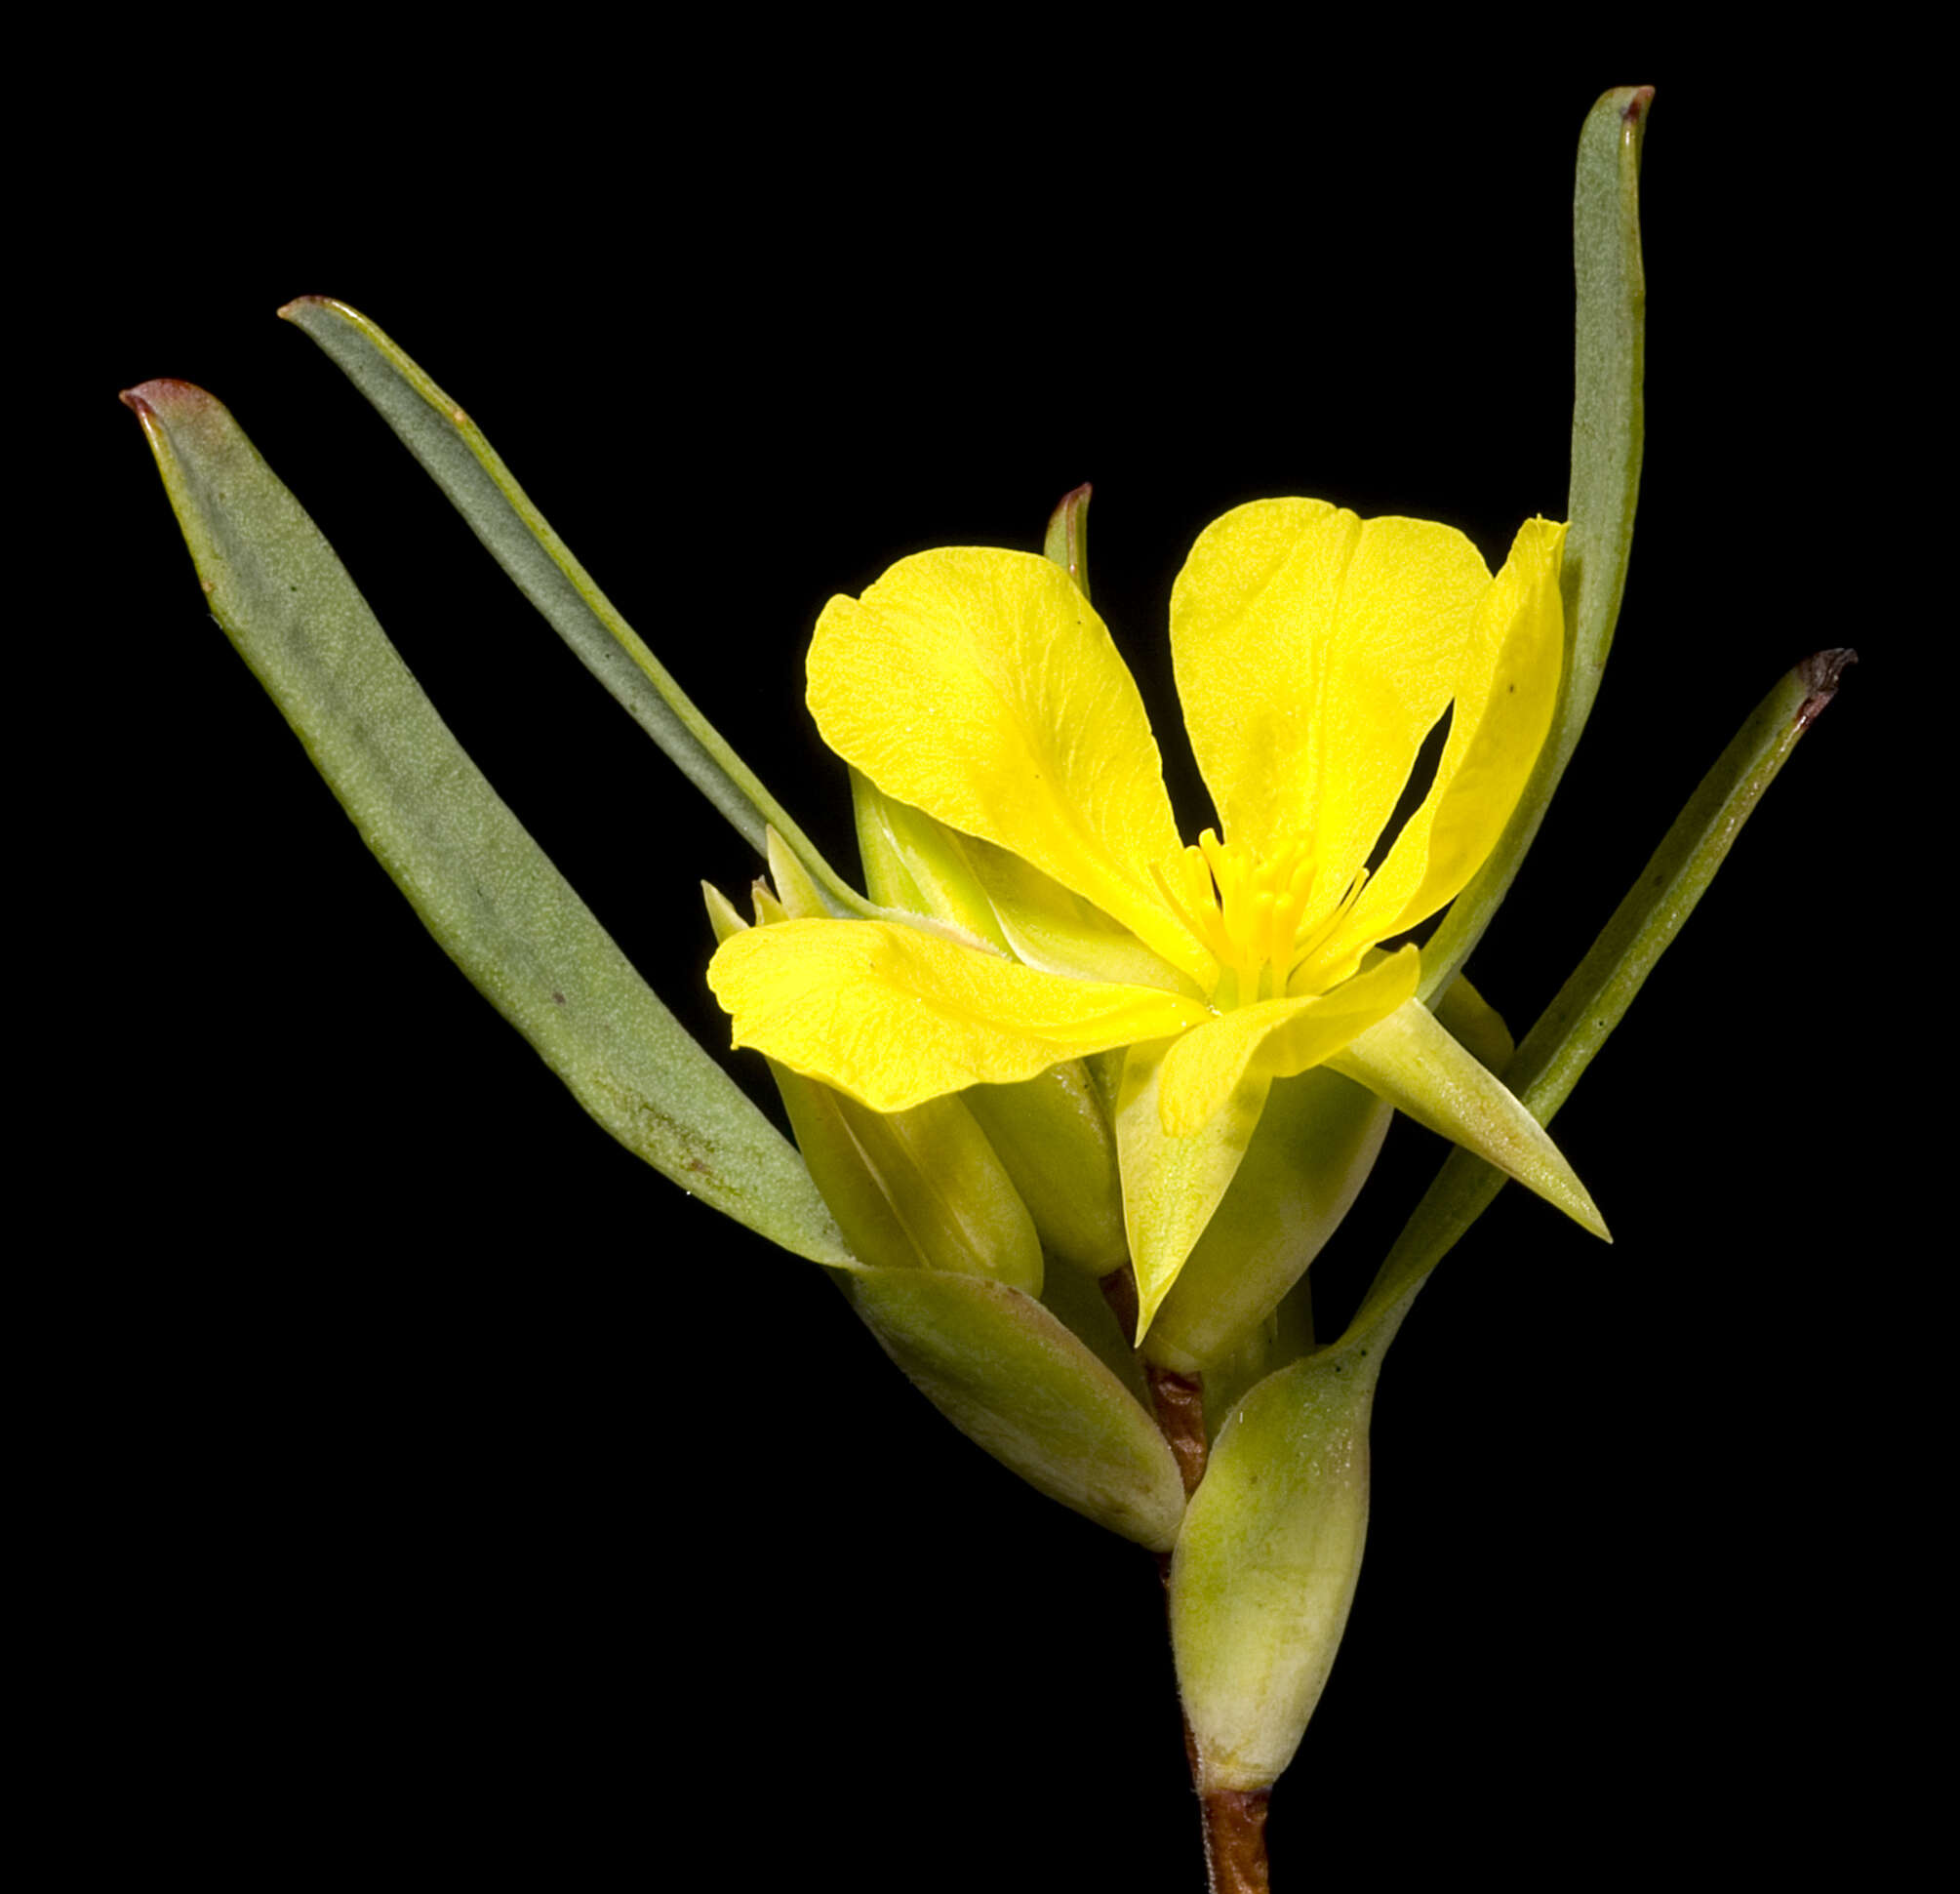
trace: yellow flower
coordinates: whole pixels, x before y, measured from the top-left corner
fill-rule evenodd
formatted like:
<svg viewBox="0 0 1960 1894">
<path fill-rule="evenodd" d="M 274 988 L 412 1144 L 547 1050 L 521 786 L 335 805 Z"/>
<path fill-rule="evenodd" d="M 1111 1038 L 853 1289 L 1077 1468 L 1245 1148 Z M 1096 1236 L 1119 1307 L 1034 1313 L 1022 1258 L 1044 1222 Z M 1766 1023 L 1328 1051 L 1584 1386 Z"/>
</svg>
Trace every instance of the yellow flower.
<svg viewBox="0 0 1960 1894">
<path fill-rule="evenodd" d="M 1064 571 L 1041 557 L 988 547 L 935 550 L 900 560 L 859 599 L 833 597 L 820 618 L 809 660 L 809 704 L 824 740 L 884 795 L 942 824 L 984 910 L 970 932 L 893 921 L 799 920 L 735 935 L 713 956 L 709 984 L 734 1020 L 734 1039 L 888 1113 L 980 1083 L 1021 1081 L 1060 1061 L 1127 1047 L 1115 1111 L 1128 1224 L 1146 1323 L 1235 1172 L 1272 1082 L 1330 1062 L 1448 1134 L 1477 1145 L 1427 1093 L 1450 1093 L 1460 1052 L 1418 1003 L 1419 948 L 1382 949 L 1459 894 L 1500 836 L 1549 728 L 1562 660 L 1561 524 L 1528 521 L 1495 580 L 1466 537 L 1446 526 L 1396 517 L 1365 521 L 1317 500 L 1244 504 L 1204 531 L 1176 583 L 1170 611 L 1175 670 L 1191 741 L 1223 831 L 1181 845 L 1140 695 L 1100 619 Z M 1421 745 L 1448 712 L 1448 735 L 1427 795 L 1370 870 Z M 1529 1127 L 1571 1190 L 1505 1165 L 1581 1218 L 1597 1216 L 1542 1133 Z M 1411 1074 L 1441 1060 L 1451 1068 L 1441 1087 Z"/>
</svg>

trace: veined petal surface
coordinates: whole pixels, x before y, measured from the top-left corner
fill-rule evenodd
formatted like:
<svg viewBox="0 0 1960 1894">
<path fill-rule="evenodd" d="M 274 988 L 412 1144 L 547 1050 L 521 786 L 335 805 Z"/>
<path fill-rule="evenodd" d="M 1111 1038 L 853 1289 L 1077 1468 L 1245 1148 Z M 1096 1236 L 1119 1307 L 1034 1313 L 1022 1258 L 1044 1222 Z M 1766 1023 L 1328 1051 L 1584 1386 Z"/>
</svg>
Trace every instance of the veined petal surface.
<svg viewBox="0 0 1960 1894">
<path fill-rule="evenodd" d="M 1298 769 L 1274 769 L 1275 758 L 1300 758 L 1308 744 L 1311 702 L 1304 670 L 1310 628 L 1328 618 L 1360 522 L 1322 500 L 1282 499 L 1243 504 L 1203 530 L 1174 582 L 1169 617 L 1176 682 L 1192 748 L 1228 838 L 1249 840 L 1298 830 L 1303 814 Z"/>
<path fill-rule="evenodd" d="M 1311 836 L 1322 865 L 1338 882 L 1366 861 L 1408 779 L 1421 743 L 1450 702 L 1475 611 L 1493 582 L 1479 552 L 1461 533 L 1437 523 L 1392 517 L 1366 520 L 1319 502 L 1296 499 L 1251 503 L 1225 514 L 1203 533 L 1173 588 L 1172 630 L 1177 680 L 1195 752 L 1230 838 L 1263 848 L 1289 837 Z"/>
<path fill-rule="evenodd" d="M 979 839 L 967 838 L 962 854 L 990 906 L 991 923 L 1016 958 L 1028 965 L 1072 978 L 1160 987 L 1195 998 L 1203 997 L 1200 986 L 1090 903 L 1014 853 Z"/>
<path fill-rule="evenodd" d="M 832 597 L 818 622 L 809 662 L 808 703 L 825 743 L 885 791 L 959 830 L 1010 849 L 1105 911 L 1200 983 L 1215 972 L 1209 956 L 1157 901 L 1148 866 L 1180 846 L 1141 697 L 1102 623 L 1066 573 L 1041 556 L 970 546 L 925 552 L 900 560 L 859 598 Z"/>
<path fill-rule="evenodd" d="M 1159 1104 L 1165 1132 L 1175 1137 L 1194 1133 L 1219 1110 L 1251 1068 L 1270 1078 L 1294 1076 L 1322 1063 L 1414 996 L 1420 976 L 1420 955 L 1415 947 L 1406 946 L 1324 995 L 1268 1000 L 1210 1019 L 1179 1038 L 1165 1055 L 1159 1079 Z"/>
<path fill-rule="evenodd" d="M 1563 613 L 1559 585 L 1564 525 L 1540 518 L 1521 526 L 1505 565 L 1481 601 L 1472 625 L 1456 689 L 1451 730 L 1430 791 L 1368 884 L 1326 954 L 1330 962 L 1419 924 L 1460 892 L 1495 846 L 1522 793 L 1549 728 L 1563 665 Z"/>
<path fill-rule="evenodd" d="M 1060 978 L 916 929 L 883 922 L 802 920 L 748 930 L 722 943 L 708 968 L 709 986 L 734 1020 L 734 1046 L 752 1046 L 793 1069 L 823 1080 L 879 1111 L 894 1112 L 979 1082 L 1011 1083 L 1031 1077 L 1061 1060 L 1176 1033 L 1209 1016 L 1202 1003 L 1157 989 Z"/>
<path fill-rule="evenodd" d="M 1125 1057 L 1114 1117 L 1123 1189 L 1124 1215 L 1139 1295 L 1139 1344 L 1235 1176 L 1262 1113 L 1272 1080 L 1257 1069 L 1242 1076 L 1220 1109 L 1188 1136 L 1172 1136 L 1164 1130 L 1160 1095 L 1161 1070 L 1174 1041 L 1131 1045 Z"/>
</svg>

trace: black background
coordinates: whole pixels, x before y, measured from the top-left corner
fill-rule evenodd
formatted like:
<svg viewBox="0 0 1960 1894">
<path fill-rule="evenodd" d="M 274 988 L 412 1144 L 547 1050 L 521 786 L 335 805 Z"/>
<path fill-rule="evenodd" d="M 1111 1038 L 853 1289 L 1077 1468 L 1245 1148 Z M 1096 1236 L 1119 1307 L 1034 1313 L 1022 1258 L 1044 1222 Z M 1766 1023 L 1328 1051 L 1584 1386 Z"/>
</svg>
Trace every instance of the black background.
<svg viewBox="0 0 1960 1894">
<path fill-rule="evenodd" d="M 1865 654 L 1557 1127 L 1619 1239 L 1608 1251 L 1510 1190 L 1429 1286 L 1382 1381 L 1369 1559 L 1341 1659 L 1272 1817 L 1281 1891 L 1347 1871 L 1425 1875 L 1480 1861 L 1561 1885 L 1588 1859 L 1765 1858 L 1830 1798 L 1831 1752 L 1867 1713 L 1856 1627 L 1891 1543 L 1874 1453 L 1895 1397 L 1841 1352 L 1892 1263 L 1873 1222 L 1897 1098 L 1871 1065 L 1879 710 L 1895 688 L 1899 601 L 1876 552 L 1910 354 L 1874 286 L 1895 263 L 1886 125 L 1875 101 L 1688 60 L 1522 76 L 1504 57 L 1428 90 L 1380 64 L 1302 69 L 1298 46 L 1241 45 L 1237 69 L 1160 55 L 1146 82 L 1066 44 L 925 86 L 779 44 L 762 93 L 740 48 L 617 72 L 599 99 L 505 47 L 490 66 L 414 63 L 324 109 L 150 65 L 116 115 L 119 187 L 79 195 L 71 427 L 90 437 L 89 714 L 72 752 L 93 926 L 74 1312 L 57 1338 L 71 1437 L 88 1443 L 73 1508 L 77 1749 L 161 1858 L 506 1872 L 547 1885 L 639 1877 L 759 1887 L 836 1871 L 855 1888 L 1194 1888 L 1201 1873 L 1151 1561 L 1023 1488 L 942 1424 L 885 1362 L 820 1273 L 714 1216 L 609 1143 L 420 931 L 201 603 L 121 386 L 171 375 L 216 392 L 320 523 L 461 741 L 666 1000 L 713 1046 L 700 879 L 739 891 L 754 864 L 535 617 L 332 364 L 272 311 L 307 292 L 366 310 L 468 409 L 599 582 L 836 862 L 852 863 L 845 783 L 801 710 L 801 654 L 821 602 L 932 544 L 1035 544 L 1054 500 L 1088 478 L 1096 599 L 1141 677 L 1187 828 L 1206 819 L 1168 684 L 1168 587 L 1195 532 L 1236 502 L 1287 492 L 1457 522 L 1497 561 L 1523 516 L 1563 512 L 1571 390 L 1570 186 L 1580 122 L 1607 83 L 1657 83 L 1643 188 L 1651 307 L 1647 470 L 1627 605 L 1596 716 L 1523 880 L 1471 970 L 1520 1033 L 1576 960 L 1729 735 L 1797 658 L 1847 643 Z M 1441 1149 L 1405 1123 L 1324 1269 L 1332 1316 L 1350 1306 Z"/>
</svg>

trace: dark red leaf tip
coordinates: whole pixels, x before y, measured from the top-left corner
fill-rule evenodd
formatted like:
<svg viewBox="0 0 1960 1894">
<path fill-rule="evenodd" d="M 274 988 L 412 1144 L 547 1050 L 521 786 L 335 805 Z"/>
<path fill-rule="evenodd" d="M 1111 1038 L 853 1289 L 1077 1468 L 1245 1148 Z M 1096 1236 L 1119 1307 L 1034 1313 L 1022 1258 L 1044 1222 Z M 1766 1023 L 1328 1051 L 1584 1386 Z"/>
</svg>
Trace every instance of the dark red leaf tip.
<svg viewBox="0 0 1960 1894">
<path fill-rule="evenodd" d="M 1807 730 L 1834 698 L 1845 670 L 1858 661 L 1858 654 L 1852 648 L 1832 648 L 1815 654 L 1801 661 L 1795 669 L 1807 693 L 1793 719 L 1798 731 Z"/>
</svg>

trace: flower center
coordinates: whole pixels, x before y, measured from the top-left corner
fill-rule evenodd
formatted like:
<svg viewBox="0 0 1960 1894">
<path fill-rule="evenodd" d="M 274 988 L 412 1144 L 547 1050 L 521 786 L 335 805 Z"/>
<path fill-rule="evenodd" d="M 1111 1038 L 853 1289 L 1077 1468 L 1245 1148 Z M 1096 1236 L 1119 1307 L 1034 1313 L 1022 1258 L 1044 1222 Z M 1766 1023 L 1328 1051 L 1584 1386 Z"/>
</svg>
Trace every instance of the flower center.
<svg viewBox="0 0 1960 1894">
<path fill-rule="evenodd" d="M 1320 866 L 1308 837 L 1294 837 L 1265 855 L 1247 844 L 1222 842 L 1208 828 L 1195 845 L 1152 870 L 1172 908 L 1220 962 L 1224 972 L 1211 1002 L 1221 1011 L 1285 994 L 1288 976 L 1306 954 L 1318 947 L 1359 892 L 1361 874 L 1340 890 L 1319 887 Z M 1328 911 L 1317 918 L 1308 935 L 1302 928 L 1317 894 Z"/>
</svg>

